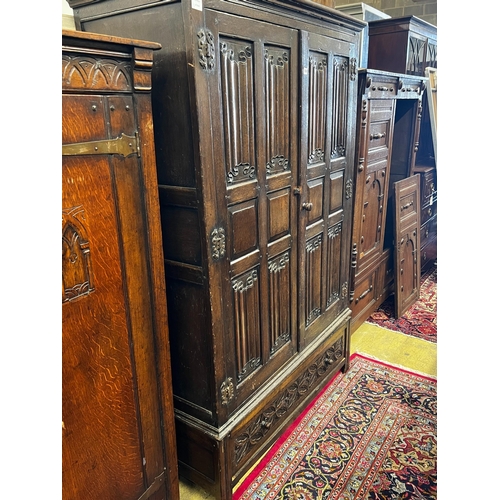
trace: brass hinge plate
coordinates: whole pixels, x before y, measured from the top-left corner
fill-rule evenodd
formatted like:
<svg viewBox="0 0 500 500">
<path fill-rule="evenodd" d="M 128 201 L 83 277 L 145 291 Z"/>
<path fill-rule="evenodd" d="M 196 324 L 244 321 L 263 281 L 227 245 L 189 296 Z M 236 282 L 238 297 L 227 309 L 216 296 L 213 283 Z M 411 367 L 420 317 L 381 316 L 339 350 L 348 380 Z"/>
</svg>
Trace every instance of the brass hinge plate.
<svg viewBox="0 0 500 500">
<path fill-rule="evenodd" d="M 135 154 L 140 158 L 140 143 L 137 131 L 134 136 L 123 134 L 114 139 L 90 141 L 70 144 L 64 144 L 62 147 L 62 156 L 88 155 L 102 155 L 113 154 L 125 157 Z"/>
</svg>

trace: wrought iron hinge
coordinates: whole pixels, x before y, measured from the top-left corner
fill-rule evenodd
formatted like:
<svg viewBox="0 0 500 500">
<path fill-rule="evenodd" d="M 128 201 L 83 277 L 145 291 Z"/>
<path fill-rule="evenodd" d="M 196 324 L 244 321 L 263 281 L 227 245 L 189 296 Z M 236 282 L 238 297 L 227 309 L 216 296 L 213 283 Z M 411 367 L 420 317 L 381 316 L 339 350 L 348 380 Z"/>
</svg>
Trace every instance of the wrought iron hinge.
<svg viewBox="0 0 500 500">
<path fill-rule="evenodd" d="M 146 500 L 154 493 L 159 490 L 159 489 L 164 482 L 165 480 L 165 468 L 155 479 L 153 482 L 144 492 L 137 500 Z"/>
<path fill-rule="evenodd" d="M 226 251 L 226 247 L 225 232 L 223 228 L 214 228 L 211 233 L 212 257 L 215 261 L 222 259 L 225 255 Z"/>
<path fill-rule="evenodd" d="M 139 158 L 140 156 L 140 144 L 138 132 L 135 132 L 134 136 L 123 134 L 114 139 L 89 141 L 69 144 L 64 144 L 62 147 L 62 156 L 87 155 L 99 155 L 114 154 L 126 157 L 136 153 Z"/>
</svg>

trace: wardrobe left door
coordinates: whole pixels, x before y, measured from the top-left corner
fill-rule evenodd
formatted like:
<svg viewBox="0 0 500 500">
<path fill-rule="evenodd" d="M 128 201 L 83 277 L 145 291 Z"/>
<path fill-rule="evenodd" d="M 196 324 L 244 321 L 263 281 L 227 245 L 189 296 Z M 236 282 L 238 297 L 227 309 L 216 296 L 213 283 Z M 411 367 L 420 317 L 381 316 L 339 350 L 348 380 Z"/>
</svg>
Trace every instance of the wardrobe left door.
<svg viewBox="0 0 500 500">
<path fill-rule="evenodd" d="M 166 306 L 157 290 L 164 279 L 158 272 L 156 249 L 161 247 L 159 225 L 152 222 L 158 189 L 151 190 L 150 151 L 140 151 L 139 143 L 147 150 L 153 134 L 143 124 L 144 103 L 133 94 L 133 65 L 128 56 L 122 61 L 116 45 L 110 53 L 99 51 L 94 44 L 91 50 L 80 54 L 73 46 L 63 56 L 62 135 L 63 148 L 62 169 L 62 500 L 125 500 L 178 498 L 176 461 L 166 459 L 162 429 L 173 421 L 173 413 L 166 414 L 164 402 L 173 399 L 159 381 L 162 376 L 169 380 L 170 373 L 163 371 L 170 358 L 161 349 L 165 348 Z"/>
</svg>

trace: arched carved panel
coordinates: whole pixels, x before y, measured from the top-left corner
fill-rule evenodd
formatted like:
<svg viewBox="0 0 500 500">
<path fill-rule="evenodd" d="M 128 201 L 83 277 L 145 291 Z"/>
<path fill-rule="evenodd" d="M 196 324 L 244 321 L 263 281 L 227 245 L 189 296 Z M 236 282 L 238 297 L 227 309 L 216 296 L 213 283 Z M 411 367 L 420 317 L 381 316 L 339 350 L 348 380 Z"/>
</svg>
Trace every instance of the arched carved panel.
<svg viewBox="0 0 500 500">
<path fill-rule="evenodd" d="M 245 379 L 261 365 L 260 305 L 258 273 L 255 268 L 249 272 L 237 278 L 232 281 L 234 311 L 234 323 L 235 341 L 238 383 Z"/>
<path fill-rule="evenodd" d="M 91 255 L 89 242 L 86 235 L 84 211 L 81 205 L 67 210 L 63 210 L 62 219 L 62 302 L 68 302 L 82 296 L 87 295 L 94 290 L 92 282 L 91 261 Z"/>
<path fill-rule="evenodd" d="M 309 61 L 309 121 L 308 125 L 309 129 L 308 148 L 308 163 L 312 164 L 324 161 L 326 138 L 326 120 L 327 98 L 327 60 L 325 54 L 317 53 L 311 51 Z"/>
<path fill-rule="evenodd" d="M 410 37 L 409 42 L 409 50 L 407 66 L 407 74 L 419 75 L 423 74 L 424 67 L 422 67 L 425 59 L 425 55 L 426 46 L 425 41 L 419 38 L 414 37 Z"/>
<path fill-rule="evenodd" d="M 334 57 L 333 106 L 332 135 L 331 159 L 345 156 L 346 152 L 347 132 L 348 103 L 349 103 L 348 97 L 349 73 L 349 59 L 341 57 Z"/>
<path fill-rule="evenodd" d="M 341 245 L 342 237 L 342 222 L 340 222 L 328 228 L 327 263 L 326 277 L 327 283 L 327 307 L 337 300 L 338 300 L 341 294 L 340 278 L 340 274 L 342 259 L 343 258 Z"/>
<path fill-rule="evenodd" d="M 275 353 L 284 345 L 291 340 L 291 303 L 290 305 L 291 293 L 290 258 L 290 252 L 289 251 L 278 256 L 269 262 L 268 266 L 269 270 L 269 299 L 270 321 L 270 334 L 271 354 Z"/>
<path fill-rule="evenodd" d="M 133 87 L 130 62 L 114 60 L 109 58 L 96 58 L 88 56 L 71 56 L 67 54 L 63 54 L 62 59 L 62 88 L 81 89 L 130 91 Z"/>
<path fill-rule="evenodd" d="M 306 326 L 309 326 L 321 313 L 321 294 L 322 272 L 321 268 L 323 241 L 323 232 L 306 242 L 306 267 L 305 265 L 306 275 L 305 304 L 306 308 Z"/>
<path fill-rule="evenodd" d="M 222 106 L 224 125 L 224 135 L 227 183 L 232 184 L 256 178 L 255 123 L 253 48 L 248 42 L 220 38 L 220 43 Z"/>
<path fill-rule="evenodd" d="M 290 155 L 290 55 L 289 49 L 268 47 L 265 50 L 265 67 L 266 107 L 266 170 L 268 176 L 290 169 L 289 161 Z"/>
</svg>

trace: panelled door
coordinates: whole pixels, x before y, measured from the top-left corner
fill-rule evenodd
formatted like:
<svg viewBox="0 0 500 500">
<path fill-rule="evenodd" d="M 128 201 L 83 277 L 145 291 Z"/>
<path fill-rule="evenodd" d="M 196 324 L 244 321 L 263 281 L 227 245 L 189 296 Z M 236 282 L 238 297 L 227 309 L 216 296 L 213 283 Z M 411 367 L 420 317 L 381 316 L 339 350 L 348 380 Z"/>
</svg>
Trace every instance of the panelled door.
<svg viewBox="0 0 500 500">
<path fill-rule="evenodd" d="M 364 162 L 360 164 L 364 171 L 360 171 L 358 184 L 364 193 L 360 199 L 362 206 L 360 210 L 361 215 L 358 253 L 358 270 L 361 271 L 372 264 L 373 260 L 378 259 L 383 250 L 390 173 L 391 149 L 393 130 L 395 103 L 393 99 L 386 99 L 378 100 L 372 99 L 366 101 L 368 121 L 363 154 Z"/>
<path fill-rule="evenodd" d="M 394 265 L 395 283 L 395 311 L 396 319 L 400 317 L 408 310 L 410 306 L 418 300 L 420 292 L 420 174 L 415 175 L 394 183 L 394 199 L 395 257 Z"/>
<path fill-rule="evenodd" d="M 65 147 L 86 145 L 85 150 L 62 157 L 62 406 L 63 430 L 62 453 L 62 494 L 64 499 L 79 500 L 109 499 L 126 500 L 165 498 L 164 464 L 154 342 L 153 310 L 147 259 L 148 244 L 144 219 L 142 165 L 137 155 L 112 154 L 92 154 L 104 141 L 115 145 L 123 134 L 133 139 L 138 129 L 134 113 L 134 97 L 127 95 L 67 94 L 62 97 L 62 140 Z M 97 70 L 92 74 L 94 89 L 103 84 Z M 117 70 L 117 82 L 127 81 L 124 75 Z M 150 495 L 145 492 L 156 491 L 163 480 L 162 490 Z M 81 75 L 75 70 L 75 81 Z"/>
<path fill-rule="evenodd" d="M 297 222 L 297 200 L 293 193 L 297 183 L 297 103 L 298 31 L 286 28 L 206 10 L 206 25 L 214 40 L 215 68 L 208 76 L 211 105 L 215 179 L 216 185 L 223 187 L 217 193 L 218 211 L 226 242 L 226 256 L 222 262 L 224 306 L 230 319 L 225 323 L 225 372 L 230 375 L 232 385 L 235 389 L 229 411 L 244 400 L 297 351 L 297 312 L 296 292 L 297 258 L 296 242 Z"/>
<path fill-rule="evenodd" d="M 299 336 L 301 349 L 309 344 L 330 325 L 341 312 L 348 308 L 347 296 L 348 282 L 347 252 L 350 239 L 352 196 L 352 167 L 354 159 L 355 110 L 347 105 L 350 95 L 356 92 L 357 78 L 349 56 L 350 44 L 316 34 L 301 32 L 301 87 L 302 97 L 301 124 L 302 138 L 300 157 L 299 219 Z"/>
</svg>

